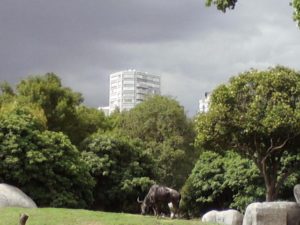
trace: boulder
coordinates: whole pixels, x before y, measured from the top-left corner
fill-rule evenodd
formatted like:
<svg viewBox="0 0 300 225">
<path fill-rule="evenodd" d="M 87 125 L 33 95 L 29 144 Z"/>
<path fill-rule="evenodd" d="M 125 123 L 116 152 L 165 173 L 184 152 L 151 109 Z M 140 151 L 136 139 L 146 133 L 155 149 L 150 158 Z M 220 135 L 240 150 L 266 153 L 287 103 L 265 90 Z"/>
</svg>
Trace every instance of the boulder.
<svg viewBox="0 0 300 225">
<path fill-rule="evenodd" d="M 202 222 L 216 222 L 216 215 L 217 211 L 216 210 L 212 210 L 208 212 L 203 215 L 201 219 Z"/>
<path fill-rule="evenodd" d="M 3 207 L 16 207 L 33 208 L 37 208 L 37 206 L 33 200 L 18 188 L 8 184 L 0 183 L 0 208 Z"/>
<path fill-rule="evenodd" d="M 243 220 L 243 216 L 239 211 L 232 209 L 228 209 L 230 210 L 218 211 L 214 210 L 210 211 L 203 215 L 202 220 L 202 222 L 209 222 L 221 224 L 232 225 L 242 225 Z"/>
<path fill-rule="evenodd" d="M 294 194 L 294 196 L 296 200 L 297 203 L 300 203 L 300 184 L 296 184 L 298 185 L 295 185 L 293 190 Z"/>
<path fill-rule="evenodd" d="M 300 225 L 300 205 L 295 202 L 264 202 L 260 203 L 253 203 L 247 206 L 243 221 L 243 225 Z"/>
</svg>

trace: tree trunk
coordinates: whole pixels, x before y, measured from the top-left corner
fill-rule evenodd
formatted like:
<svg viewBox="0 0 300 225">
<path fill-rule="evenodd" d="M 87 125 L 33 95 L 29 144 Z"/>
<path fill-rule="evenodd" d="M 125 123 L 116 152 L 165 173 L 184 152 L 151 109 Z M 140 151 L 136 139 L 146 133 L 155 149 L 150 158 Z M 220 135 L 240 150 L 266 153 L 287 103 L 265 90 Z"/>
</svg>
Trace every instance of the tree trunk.
<svg viewBox="0 0 300 225">
<path fill-rule="evenodd" d="M 25 214 L 21 214 L 20 217 L 19 221 L 19 225 L 25 225 L 27 220 L 29 216 Z"/>
<path fill-rule="evenodd" d="M 266 155 L 260 162 L 260 163 L 258 167 L 262 174 L 264 179 L 266 190 L 266 200 L 267 202 L 274 201 L 277 199 L 278 193 L 278 186 L 276 186 L 277 178 L 277 168 L 278 168 L 276 160 L 272 159 L 268 161 Z"/>
<path fill-rule="evenodd" d="M 273 182 L 270 184 L 266 184 L 266 200 L 267 202 L 274 201 L 277 199 L 277 191 L 275 187 L 275 183 Z"/>
</svg>

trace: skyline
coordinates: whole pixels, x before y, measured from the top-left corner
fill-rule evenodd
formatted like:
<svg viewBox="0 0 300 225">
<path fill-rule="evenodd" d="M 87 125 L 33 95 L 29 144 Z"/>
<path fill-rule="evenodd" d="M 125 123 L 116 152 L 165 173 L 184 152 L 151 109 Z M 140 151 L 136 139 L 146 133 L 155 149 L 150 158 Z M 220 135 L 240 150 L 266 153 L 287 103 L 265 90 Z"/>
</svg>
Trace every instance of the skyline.
<svg viewBox="0 0 300 225">
<path fill-rule="evenodd" d="M 109 105 L 109 75 L 116 72 L 131 69 L 161 75 L 162 95 L 171 95 L 184 106 L 189 115 L 196 115 L 199 100 L 207 91 L 211 91 L 219 85 L 226 82 L 231 77 L 252 68 L 263 69 L 280 64 L 300 71 L 300 30 L 292 19 L 293 8 L 289 5 L 289 1 L 271 0 L 239 0 L 234 10 L 228 11 L 224 14 L 214 7 L 206 8 L 203 0 L 194 0 L 183 2 L 179 0 L 153 1 L 126 0 L 122 1 L 89 0 L 91 1 L 75 0 L 70 4 L 67 0 L 43 2 L 36 0 L 3 0 L 0 9 L 0 73 L 1 81 L 5 80 L 12 84 L 16 84 L 29 75 L 37 75 L 52 72 L 61 77 L 63 84 L 83 94 L 86 105 L 94 107 Z"/>
</svg>

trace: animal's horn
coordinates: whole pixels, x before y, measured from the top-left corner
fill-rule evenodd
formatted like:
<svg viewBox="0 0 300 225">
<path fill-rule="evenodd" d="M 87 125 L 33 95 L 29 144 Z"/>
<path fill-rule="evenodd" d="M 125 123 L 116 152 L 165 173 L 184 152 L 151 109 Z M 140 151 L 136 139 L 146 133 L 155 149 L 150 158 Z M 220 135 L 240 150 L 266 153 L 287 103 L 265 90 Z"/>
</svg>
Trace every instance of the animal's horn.
<svg viewBox="0 0 300 225">
<path fill-rule="evenodd" d="M 138 196 L 137 201 L 138 203 L 142 203 L 144 202 L 140 200 Z"/>
</svg>

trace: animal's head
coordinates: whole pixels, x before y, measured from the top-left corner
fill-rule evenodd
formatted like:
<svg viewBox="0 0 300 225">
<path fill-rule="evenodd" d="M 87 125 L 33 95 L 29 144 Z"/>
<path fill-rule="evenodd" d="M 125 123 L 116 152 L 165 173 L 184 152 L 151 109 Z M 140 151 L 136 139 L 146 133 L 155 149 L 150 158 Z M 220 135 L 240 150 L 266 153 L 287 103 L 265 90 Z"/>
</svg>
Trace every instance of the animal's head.
<svg viewBox="0 0 300 225">
<path fill-rule="evenodd" d="M 147 202 L 143 200 L 143 201 L 138 199 L 140 198 L 138 196 L 137 201 L 140 205 L 141 211 L 142 216 L 143 215 L 145 215 L 148 209 L 148 207 L 146 203 Z"/>
</svg>

